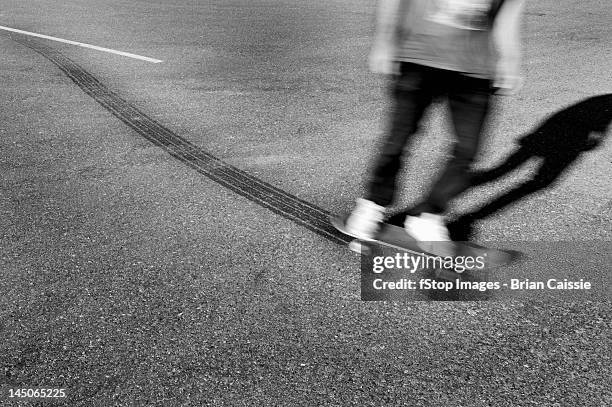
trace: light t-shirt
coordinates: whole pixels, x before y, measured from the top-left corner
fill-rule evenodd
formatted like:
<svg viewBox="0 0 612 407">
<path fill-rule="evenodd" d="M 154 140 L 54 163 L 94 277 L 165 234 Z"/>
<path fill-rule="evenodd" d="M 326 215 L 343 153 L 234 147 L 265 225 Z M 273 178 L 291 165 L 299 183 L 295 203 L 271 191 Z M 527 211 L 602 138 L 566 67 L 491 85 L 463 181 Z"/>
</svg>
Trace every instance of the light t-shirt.
<svg viewBox="0 0 612 407">
<path fill-rule="evenodd" d="M 490 78 L 494 76 L 497 56 L 492 43 L 492 29 L 495 18 L 504 0 L 401 0 L 402 9 L 397 60 L 454 71 L 458 71 L 470 76 L 485 78 Z"/>
</svg>

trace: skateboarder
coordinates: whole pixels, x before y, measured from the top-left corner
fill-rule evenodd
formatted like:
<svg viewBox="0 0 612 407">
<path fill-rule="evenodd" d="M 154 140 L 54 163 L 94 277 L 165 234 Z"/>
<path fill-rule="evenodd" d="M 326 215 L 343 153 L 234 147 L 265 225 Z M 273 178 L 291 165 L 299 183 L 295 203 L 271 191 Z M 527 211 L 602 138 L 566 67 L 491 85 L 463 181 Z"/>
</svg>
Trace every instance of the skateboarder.
<svg viewBox="0 0 612 407">
<path fill-rule="evenodd" d="M 404 148 L 415 133 L 427 107 L 440 96 L 446 97 L 455 134 L 455 140 L 451 157 L 438 180 L 434 183 L 425 199 L 410 210 L 404 224 L 406 231 L 419 241 L 448 241 L 449 236 L 444 220 L 444 214 L 452 198 L 465 190 L 469 184 L 469 170 L 480 145 L 482 129 L 488 113 L 491 94 L 494 88 L 510 94 L 519 90 L 522 82 L 520 74 L 520 17 L 525 0 L 379 0 L 376 33 L 369 61 L 372 72 L 394 75 L 392 87 L 392 108 L 389 127 L 371 173 L 365 197 L 357 200 L 357 205 L 347 219 L 346 228 L 354 236 L 367 240 L 374 236 L 384 218 L 384 210 L 393 201 Z"/>
</svg>

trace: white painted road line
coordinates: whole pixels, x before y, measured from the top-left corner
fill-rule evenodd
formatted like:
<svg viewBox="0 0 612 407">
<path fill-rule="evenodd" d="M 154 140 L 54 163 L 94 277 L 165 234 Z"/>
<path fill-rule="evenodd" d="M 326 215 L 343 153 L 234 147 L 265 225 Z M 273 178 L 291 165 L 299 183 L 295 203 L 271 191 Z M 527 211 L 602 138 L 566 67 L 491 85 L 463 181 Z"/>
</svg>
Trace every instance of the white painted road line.
<svg viewBox="0 0 612 407">
<path fill-rule="evenodd" d="M 155 63 L 160 63 L 164 61 L 152 58 L 151 58 L 130 53 L 97 46 L 79 42 L 68 40 L 36 33 L 21 30 L 3 26 L 0 26 L 0 30 L 3 30 L 36 37 L 50 40 L 60 42 L 92 49 L 128 57 L 145 61 Z"/>
</svg>

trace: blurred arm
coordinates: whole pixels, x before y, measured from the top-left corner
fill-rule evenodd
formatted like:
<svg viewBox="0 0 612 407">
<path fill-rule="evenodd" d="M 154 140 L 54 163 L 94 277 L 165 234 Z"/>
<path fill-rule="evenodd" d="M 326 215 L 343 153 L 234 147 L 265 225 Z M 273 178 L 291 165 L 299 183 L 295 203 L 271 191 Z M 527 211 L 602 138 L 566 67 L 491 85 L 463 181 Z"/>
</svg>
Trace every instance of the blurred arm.
<svg viewBox="0 0 612 407">
<path fill-rule="evenodd" d="M 521 74 L 521 40 L 520 33 L 522 12 L 524 8 L 525 0 L 506 0 L 500 10 L 495 22 L 493 30 L 493 37 L 499 54 L 499 58 L 497 66 L 497 72 L 494 86 L 502 89 L 502 93 L 511 94 L 516 93 L 522 85 L 523 80 Z"/>
<path fill-rule="evenodd" d="M 400 2 L 406 0 L 379 0 L 377 10 L 377 15 L 376 28 L 374 42 L 369 59 L 369 65 L 371 70 L 376 73 L 391 74 L 396 72 L 396 62 L 393 60 L 397 43 L 397 37 L 400 7 Z"/>
</svg>

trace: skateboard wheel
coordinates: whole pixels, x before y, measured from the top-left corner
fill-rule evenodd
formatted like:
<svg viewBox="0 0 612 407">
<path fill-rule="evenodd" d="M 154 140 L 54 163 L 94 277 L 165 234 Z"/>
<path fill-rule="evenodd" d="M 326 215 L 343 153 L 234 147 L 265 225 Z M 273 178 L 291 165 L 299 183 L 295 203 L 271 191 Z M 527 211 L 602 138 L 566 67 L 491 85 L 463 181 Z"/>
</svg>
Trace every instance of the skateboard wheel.
<svg viewBox="0 0 612 407">
<path fill-rule="evenodd" d="M 361 242 L 357 240 L 352 240 L 348 245 L 349 249 L 354 252 L 358 254 L 367 254 L 368 252 L 368 247 Z"/>
</svg>

